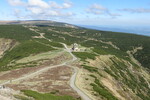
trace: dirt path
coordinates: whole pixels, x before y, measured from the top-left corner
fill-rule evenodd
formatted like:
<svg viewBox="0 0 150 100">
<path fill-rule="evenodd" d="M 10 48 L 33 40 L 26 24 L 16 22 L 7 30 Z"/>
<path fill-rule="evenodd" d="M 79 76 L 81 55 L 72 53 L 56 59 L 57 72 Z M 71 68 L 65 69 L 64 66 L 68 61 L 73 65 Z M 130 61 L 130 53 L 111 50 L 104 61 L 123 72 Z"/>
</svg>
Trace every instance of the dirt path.
<svg viewBox="0 0 150 100">
<path fill-rule="evenodd" d="M 66 50 L 73 58 L 72 59 L 65 62 L 64 63 L 52 66 L 48 66 L 33 73 L 25 75 L 21 77 L 10 81 L 10 80 L 0 84 L 1 85 L 3 85 L 18 81 L 19 81 L 30 78 L 31 77 L 33 77 L 42 73 L 50 69 L 62 66 L 68 66 L 74 69 L 74 72 L 70 80 L 70 85 L 74 91 L 76 91 L 80 97 L 84 100 L 92 100 L 87 96 L 89 95 L 87 95 L 77 87 L 75 83 L 78 71 L 77 67 L 73 67 L 69 65 L 74 62 L 74 61 L 78 59 L 73 55 L 71 51 L 67 46 L 66 44 L 62 43 L 60 43 L 64 45 L 65 49 L 63 50 Z M 39 32 L 35 31 L 36 30 L 32 30 L 30 31 L 34 31 L 39 34 L 41 35 L 39 36 L 47 40 L 51 41 L 52 40 L 48 39 L 45 37 L 44 36 L 45 33 L 40 34 Z"/>
<path fill-rule="evenodd" d="M 76 60 L 78 59 L 73 55 L 71 51 L 67 46 L 65 43 L 60 43 L 63 45 L 64 45 L 66 51 L 73 57 L 72 60 L 64 62 L 63 64 L 58 65 L 51 67 L 53 68 L 58 67 L 64 65 L 68 66 L 74 69 L 74 73 L 71 78 L 70 81 L 70 85 L 73 89 L 75 91 L 79 94 L 77 95 L 80 95 L 83 100 L 91 100 L 88 96 L 75 85 L 76 77 L 77 77 L 78 69 L 75 67 L 69 66 L 69 64 L 70 64 Z M 41 33 L 37 31 L 34 30 L 34 29 L 30 29 L 32 30 L 41 35 L 39 36 L 49 41 L 51 41 L 51 40 L 45 37 L 44 34 L 46 33 Z"/>
<path fill-rule="evenodd" d="M 31 77 L 33 77 L 42 73 L 50 69 L 54 68 L 65 65 L 65 63 L 62 64 L 51 66 L 46 67 L 35 72 L 30 74 L 28 74 L 16 79 L 8 81 L 5 82 L 0 84 L 1 85 L 9 84 L 10 83 L 14 82 L 19 81 L 30 78 Z"/>
<path fill-rule="evenodd" d="M 52 66 L 48 66 L 33 73 L 25 75 L 21 77 L 10 81 L 10 80 L 0 84 L 1 85 L 3 85 L 19 81 L 30 78 L 31 77 L 37 76 L 38 75 L 50 69 L 62 66 L 68 66 L 74 69 L 74 73 L 71 78 L 70 81 L 70 85 L 73 89 L 75 91 L 79 94 L 77 95 L 80 95 L 83 100 L 91 100 L 88 96 L 75 85 L 76 78 L 78 71 L 79 70 L 75 67 L 71 67 L 70 64 L 74 62 L 74 61 L 78 59 L 72 54 L 70 49 L 67 48 L 66 44 L 62 43 L 64 45 L 65 49 L 63 50 L 66 50 L 73 58 L 72 59 L 65 62 L 64 63 Z"/>
<path fill-rule="evenodd" d="M 12 100 L 12 99 L 5 97 L 0 95 L 0 100 Z"/>
<path fill-rule="evenodd" d="M 77 87 L 75 83 L 78 71 L 78 68 L 76 67 L 74 67 L 68 66 L 74 69 L 74 73 L 71 78 L 70 81 L 70 85 L 73 89 L 75 91 L 79 94 L 77 95 L 80 95 L 83 100 L 92 100 L 87 96 L 89 95 L 87 95 Z M 70 54 L 73 58 L 71 62 L 70 60 L 67 64 L 66 62 L 66 65 L 70 65 L 68 64 L 71 63 L 75 61 L 76 60 L 78 59 L 72 54 L 71 50 L 67 48 L 66 44 L 62 43 L 64 46 L 67 52 L 70 53 Z"/>
</svg>

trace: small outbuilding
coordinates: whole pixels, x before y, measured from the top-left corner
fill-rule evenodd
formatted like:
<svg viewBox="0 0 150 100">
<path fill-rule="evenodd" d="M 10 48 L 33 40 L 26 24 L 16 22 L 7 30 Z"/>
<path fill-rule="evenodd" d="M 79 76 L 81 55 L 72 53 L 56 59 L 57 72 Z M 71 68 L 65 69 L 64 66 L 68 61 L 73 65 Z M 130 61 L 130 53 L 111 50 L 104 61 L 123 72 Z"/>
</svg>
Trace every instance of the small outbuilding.
<svg viewBox="0 0 150 100">
<path fill-rule="evenodd" d="M 4 89 L 6 87 L 4 85 L 0 85 L 0 89 Z"/>
<path fill-rule="evenodd" d="M 79 47 L 77 43 L 74 43 L 72 49 L 74 51 L 79 51 Z"/>
</svg>

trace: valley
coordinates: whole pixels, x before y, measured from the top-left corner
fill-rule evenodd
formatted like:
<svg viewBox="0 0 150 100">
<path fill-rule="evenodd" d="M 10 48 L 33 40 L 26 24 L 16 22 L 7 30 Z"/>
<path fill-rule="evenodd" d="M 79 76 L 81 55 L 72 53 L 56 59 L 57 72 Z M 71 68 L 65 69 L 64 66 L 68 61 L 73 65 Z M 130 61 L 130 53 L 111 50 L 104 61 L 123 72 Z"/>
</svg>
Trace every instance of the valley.
<svg viewBox="0 0 150 100">
<path fill-rule="evenodd" d="M 70 27 L 69 25 L 65 24 L 52 22 L 48 22 L 45 24 L 38 21 L 37 20 L 36 24 L 29 22 L 31 24 L 26 24 L 22 22 L 18 22 L 19 24 L 10 24 L 0 25 L 0 82 L 1 86 L 6 86 L 0 90 L 0 96 L 9 100 L 61 100 L 83 100 L 150 100 L 149 92 L 150 94 L 150 65 L 149 61 L 150 59 L 150 55 L 149 48 L 150 39 L 149 37 L 130 34 L 119 33 L 115 32 L 101 31 L 82 28 L 74 26 Z M 3 93 L 6 89 L 12 92 Z M 73 44 L 76 44 L 77 48 L 73 49 Z"/>
</svg>

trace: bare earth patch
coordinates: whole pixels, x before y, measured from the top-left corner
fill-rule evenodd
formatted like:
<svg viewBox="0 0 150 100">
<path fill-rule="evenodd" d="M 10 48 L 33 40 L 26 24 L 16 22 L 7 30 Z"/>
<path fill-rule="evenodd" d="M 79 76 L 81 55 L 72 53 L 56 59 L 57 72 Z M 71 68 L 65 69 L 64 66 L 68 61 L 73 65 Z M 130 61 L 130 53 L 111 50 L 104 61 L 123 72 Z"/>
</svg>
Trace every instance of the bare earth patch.
<svg viewBox="0 0 150 100">
<path fill-rule="evenodd" d="M 49 93 L 50 92 L 58 91 L 58 94 L 61 95 L 69 95 L 77 98 L 79 97 L 77 93 L 73 91 L 69 84 L 69 81 L 72 74 L 72 69 L 70 67 L 64 66 L 60 66 L 60 67 L 49 69 L 49 70 L 34 77 L 30 77 L 29 79 L 21 80 L 21 81 L 8 84 L 6 86 L 11 88 L 15 90 L 25 90 L 30 89 L 35 90 L 39 92 Z"/>
<path fill-rule="evenodd" d="M 18 69 L 13 70 L 1 73 L 0 74 L 0 80 L 1 82 L 7 80 L 12 80 L 20 77 L 24 75 L 29 74 L 36 71 L 40 70 L 40 69 L 54 65 L 60 64 L 61 62 L 66 60 L 69 59 L 71 59 L 66 56 L 62 54 L 62 55 L 56 57 L 49 60 L 47 60 L 41 63 L 42 64 L 36 67 L 29 67 Z"/>
<path fill-rule="evenodd" d="M 8 39 L 0 38 L 0 58 L 3 56 L 4 52 L 12 48 L 16 45 L 17 45 L 17 42 L 14 40 Z"/>
<path fill-rule="evenodd" d="M 78 73 L 76 78 L 76 82 L 75 83 L 78 88 L 83 91 L 84 91 L 85 94 L 89 96 L 92 100 L 100 100 L 95 96 L 90 94 L 93 94 L 93 88 L 89 85 L 94 82 L 94 79 L 90 77 L 89 78 L 90 74 L 87 70 L 83 69 L 78 69 Z"/>
<path fill-rule="evenodd" d="M 110 76 L 110 79 L 104 78 L 101 79 L 101 81 L 108 89 L 112 91 L 113 94 L 121 100 L 125 100 L 125 98 L 120 95 L 117 90 L 120 90 L 119 84 L 117 87 L 116 85 L 111 78 Z"/>
</svg>

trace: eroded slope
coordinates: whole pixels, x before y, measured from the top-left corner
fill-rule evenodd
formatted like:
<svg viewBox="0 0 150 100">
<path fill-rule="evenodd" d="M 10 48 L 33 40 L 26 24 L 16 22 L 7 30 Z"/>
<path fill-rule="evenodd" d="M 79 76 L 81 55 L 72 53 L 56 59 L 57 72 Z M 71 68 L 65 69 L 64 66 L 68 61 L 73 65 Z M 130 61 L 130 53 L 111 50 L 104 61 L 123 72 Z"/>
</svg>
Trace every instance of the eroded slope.
<svg viewBox="0 0 150 100">
<path fill-rule="evenodd" d="M 10 25 L 8 26 L 4 26 L 0 26 L 3 30 L 1 30 L 8 33 L 4 35 L 0 33 L 0 35 L 6 38 L 15 39 L 19 44 L 5 54 L 0 60 L 1 61 L 0 66 L 1 70 L 12 70 L 9 72 L 1 72 L 1 82 L 11 80 L 11 78 L 16 79 L 16 75 L 19 77 L 27 74 L 31 71 L 37 71 L 41 68 L 45 69 L 46 65 L 51 66 L 56 65 L 70 59 L 70 53 L 69 55 L 64 51 L 62 43 L 66 43 L 68 47 L 72 48 L 72 44 L 76 43 L 79 44 L 79 49 L 77 52 L 73 52 L 74 55 L 79 58 L 79 59 L 71 65 L 77 67 L 78 71 L 76 79 L 76 86 L 80 89 L 93 100 L 149 100 L 150 86 L 150 77 L 148 69 L 144 68 L 145 67 L 149 68 L 149 54 L 148 50 L 149 46 L 149 37 L 140 36 L 129 34 L 122 34 L 110 32 L 98 31 L 95 30 L 81 29 L 60 27 L 35 25 L 31 26 L 14 26 Z M 68 84 L 71 73 L 72 75 L 71 69 L 67 66 L 62 65 L 62 68 L 56 68 L 46 71 L 48 72 L 37 74 L 36 72 L 30 79 L 26 79 L 15 81 L 6 85 L 17 90 L 26 89 L 30 89 L 31 88 L 36 91 L 25 90 L 26 95 L 30 96 L 29 93 L 34 94 L 39 94 L 35 91 L 43 92 L 48 91 L 54 92 L 51 90 L 61 87 L 59 95 L 68 94 L 77 97 L 76 93 L 77 92 L 73 91 L 69 93 L 75 93 L 73 95 L 68 93 L 71 89 L 70 86 L 66 85 L 66 87 L 63 85 Z M 141 47 L 140 51 L 142 51 L 140 54 L 139 50 L 133 53 L 136 47 Z M 63 88 L 66 89 L 66 92 L 62 91 Z M 5 29 L 9 27 L 11 31 Z M 134 58 L 139 58 L 139 62 Z M 28 37 L 23 38 L 25 34 Z M 7 42 L 3 43 L 3 44 L 7 45 Z M 53 72 L 57 72 L 56 76 Z M 19 37 L 15 37 L 16 34 Z M 5 51 L 10 49 L 11 47 L 7 49 Z M 43 93 L 38 95 L 44 95 Z M 65 75 L 65 70 L 67 71 Z M 20 74 L 19 69 L 21 72 Z M 37 86 L 36 88 L 35 83 Z M 18 33 L 21 32 L 21 34 Z M 33 76 L 36 75 L 36 77 Z"/>
</svg>

